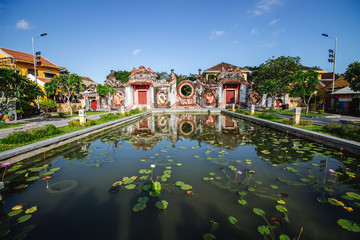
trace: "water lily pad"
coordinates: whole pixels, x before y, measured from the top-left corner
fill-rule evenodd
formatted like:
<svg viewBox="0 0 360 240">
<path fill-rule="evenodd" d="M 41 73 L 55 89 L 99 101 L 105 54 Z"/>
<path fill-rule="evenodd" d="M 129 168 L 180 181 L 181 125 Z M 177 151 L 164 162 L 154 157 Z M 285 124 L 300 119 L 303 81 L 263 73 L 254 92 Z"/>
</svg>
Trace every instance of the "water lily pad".
<svg viewBox="0 0 360 240">
<path fill-rule="evenodd" d="M 19 233 L 12 238 L 12 240 L 22 240 L 26 239 L 28 234 L 26 233 L 28 232 L 21 232 Z"/>
<path fill-rule="evenodd" d="M 132 209 L 133 212 L 139 212 L 145 209 L 146 208 L 146 204 L 144 203 L 140 203 L 140 202 L 136 204 L 135 204 Z"/>
<path fill-rule="evenodd" d="M 256 184 L 261 185 L 262 183 L 262 181 L 255 181 Z"/>
<path fill-rule="evenodd" d="M 215 235 L 214 235 L 210 233 L 207 233 L 203 235 L 203 239 L 206 240 L 212 240 L 216 239 Z"/>
<path fill-rule="evenodd" d="M 37 176 L 32 176 L 34 177 L 31 177 L 25 180 L 28 181 L 34 181 L 39 179 L 41 177 Z"/>
<path fill-rule="evenodd" d="M 177 186 L 181 186 L 185 184 L 185 183 L 181 181 L 178 181 L 174 184 Z"/>
<path fill-rule="evenodd" d="M 212 172 L 210 172 L 209 175 L 211 176 L 215 176 L 216 174 Z"/>
<path fill-rule="evenodd" d="M 46 176 L 54 174 L 54 172 L 50 171 L 43 173 L 43 176 Z"/>
<path fill-rule="evenodd" d="M 278 189 L 278 186 L 274 185 L 269 185 L 270 188 L 274 189 Z"/>
<path fill-rule="evenodd" d="M 282 213 L 286 213 L 287 212 L 287 208 L 281 205 L 276 205 L 275 207 L 278 211 Z"/>
<path fill-rule="evenodd" d="M 188 184 L 185 184 L 181 186 L 181 189 L 184 190 L 188 190 L 192 189 L 192 186 Z"/>
<path fill-rule="evenodd" d="M 228 220 L 231 224 L 236 224 L 238 221 L 235 217 L 231 216 L 230 217 L 229 215 Z"/>
<path fill-rule="evenodd" d="M 215 179 L 217 180 L 221 180 L 223 178 L 219 176 L 216 176 Z"/>
<path fill-rule="evenodd" d="M 238 191 L 238 195 L 242 196 L 246 196 L 248 194 L 244 191 L 240 191 L 239 193 Z"/>
<path fill-rule="evenodd" d="M 265 214 L 265 212 L 261 209 L 257 208 L 253 208 L 253 212 L 258 215 L 260 216 L 264 216 Z"/>
<path fill-rule="evenodd" d="M 152 184 L 148 184 L 143 186 L 143 190 L 146 191 L 150 190 L 152 188 Z"/>
<path fill-rule="evenodd" d="M 279 237 L 279 240 L 291 240 L 287 235 L 283 234 L 282 233 Z"/>
<path fill-rule="evenodd" d="M 11 216 L 9 217 L 14 216 L 19 214 L 24 210 L 21 209 L 17 209 L 19 210 L 15 210 L 8 213 L 8 216 Z"/>
<path fill-rule="evenodd" d="M 18 217 L 18 222 L 21 223 L 26 221 L 30 219 L 32 216 L 31 214 L 28 214 L 23 216 L 19 218 Z"/>
<path fill-rule="evenodd" d="M 255 188 L 250 187 L 249 189 L 248 187 L 248 191 L 252 192 L 256 191 Z"/>
<path fill-rule="evenodd" d="M 238 202 L 239 204 L 243 205 L 247 205 L 247 201 L 243 199 L 239 199 Z"/>
<path fill-rule="evenodd" d="M 157 208 L 162 210 L 167 209 L 168 205 L 168 202 L 164 200 L 160 200 L 162 201 L 157 201 L 155 204 L 155 205 Z"/>
<path fill-rule="evenodd" d="M 151 191 L 149 194 L 150 196 L 155 197 L 159 197 L 160 195 L 160 191 Z"/>
<path fill-rule="evenodd" d="M 337 222 L 341 227 L 349 231 L 356 232 L 360 232 L 360 226 L 356 223 L 350 220 L 344 219 L 339 219 Z"/>
<path fill-rule="evenodd" d="M 258 232 L 263 235 L 270 235 L 270 231 L 268 227 L 263 225 L 262 226 L 258 226 Z"/>
<path fill-rule="evenodd" d="M 208 177 L 203 177 L 203 180 L 208 181 L 211 179 Z"/>
<path fill-rule="evenodd" d="M 141 175 L 140 180 L 147 180 L 148 178 L 148 176 L 142 176 Z"/>
<path fill-rule="evenodd" d="M 35 168 L 29 168 L 28 170 L 31 172 L 38 172 L 42 170 L 44 168 L 42 167 L 39 167 Z"/>
<path fill-rule="evenodd" d="M 23 170 L 21 170 L 14 173 L 17 174 L 22 174 L 28 171 L 25 169 Z"/>
<path fill-rule="evenodd" d="M 328 198 L 328 202 L 333 205 L 338 206 L 344 206 L 344 203 L 335 199 L 336 198 Z"/>
<path fill-rule="evenodd" d="M 138 201 L 140 203 L 146 204 L 149 200 L 149 198 L 145 196 L 143 197 L 138 198 L 137 202 Z"/>
<path fill-rule="evenodd" d="M 196 155 L 195 154 L 194 158 L 200 158 L 200 156 Z"/>
<path fill-rule="evenodd" d="M 346 192 L 347 195 L 352 198 L 360 200 L 358 199 L 360 199 L 360 195 L 356 193 L 352 192 Z"/>
<path fill-rule="evenodd" d="M 283 200 L 278 200 L 277 203 L 284 205 L 285 203 L 285 201 Z"/>
<path fill-rule="evenodd" d="M 130 185 L 126 185 L 125 188 L 128 189 L 133 189 L 137 186 L 134 184 L 128 184 Z"/>
<path fill-rule="evenodd" d="M 129 178 L 125 178 L 123 181 L 124 184 L 127 185 L 125 184 L 129 184 L 133 182 L 134 182 L 135 179 Z"/>
<path fill-rule="evenodd" d="M 26 214 L 32 213 L 36 211 L 37 211 L 37 206 L 34 206 L 30 208 L 25 211 Z"/>
</svg>

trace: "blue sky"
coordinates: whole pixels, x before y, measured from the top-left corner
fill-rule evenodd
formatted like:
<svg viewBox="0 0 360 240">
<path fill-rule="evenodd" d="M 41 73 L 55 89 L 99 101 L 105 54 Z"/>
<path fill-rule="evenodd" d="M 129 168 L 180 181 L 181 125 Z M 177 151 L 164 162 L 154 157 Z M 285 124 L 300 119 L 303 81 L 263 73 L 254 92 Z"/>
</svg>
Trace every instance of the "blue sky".
<svg viewBox="0 0 360 240">
<path fill-rule="evenodd" d="M 175 1 L 171 0 L 163 1 L 118 1 L 30 0 L 0 0 L 0 46 L 32 54 L 31 38 L 47 32 L 48 36 L 36 39 L 36 50 L 42 52 L 43 56 L 56 64 L 67 68 L 70 72 L 89 77 L 102 84 L 110 70 L 128 70 L 141 66 L 150 67 L 155 71 L 168 71 L 173 68 L 177 74 L 197 73 L 198 69 L 205 69 L 222 62 L 230 63 L 241 67 L 259 65 L 273 56 L 301 56 L 303 66 L 319 66 L 326 71 L 332 71 L 332 64 L 328 63 L 328 48 L 334 48 L 335 40 L 320 36 L 324 33 L 338 38 L 336 72 L 343 73 L 349 64 L 360 59 L 360 0 L 245 0 L 201 1 Z"/>
</svg>

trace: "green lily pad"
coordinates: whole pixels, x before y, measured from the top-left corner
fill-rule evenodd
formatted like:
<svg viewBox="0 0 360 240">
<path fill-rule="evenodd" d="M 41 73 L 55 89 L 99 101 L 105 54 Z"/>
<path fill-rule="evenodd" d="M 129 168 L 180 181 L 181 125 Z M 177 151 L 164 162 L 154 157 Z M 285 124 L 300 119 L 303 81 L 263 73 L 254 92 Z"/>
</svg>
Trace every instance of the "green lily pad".
<svg viewBox="0 0 360 240">
<path fill-rule="evenodd" d="M 219 176 L 216 176 L 215 179 L 217 180 L 221 180 L 223 178 Z"/>
<path fill-rule="evenodd" d="M 43 173 L 43 176 L 45 176 L 54 174 L 54 172 L 50 171 Z"/>
<path fill-rule="evenodd" d="M 48 170 L 54 172 L 60 170 L 60 167 L 56 168 L 55 168 Z"/>
<path fill-rule="evenodd" d="M 255 188 L 250 188 L 252 187 L 248 188 L 248 191 L 252 192 L 256 191 Z"/>
<path fill-rule="evenodd" d="M 277 205 L 275 206 L 278 211 L 282 213 L 286 213 L 287 211 L 286 207 L 285 207 L 282 205 Z"/>
<path fill-rule="evenodd" d="M 256 214 L 260 216 L 264 216 L 265 214 L 265 213 L 262 209 L 258 208 L 253 208 L 253 212 Z"/>
<path fill-rule="evenodd" d="M 150 196 L 155 197 L 159 197 L 160 195 L 160 191 L 151 191 L 149 194 Z"/>
<path fill-rule="evenodd" d="M 238 202 L 240 204 L 245 206 L 246 204 L 247 206 L 247 201 L 243 199 L 239 199 Z"/>
<path fill-rule="evenodd" d="M 147 180 L 148 178 L 148 176 L 144 175 L 146 176 L 142 176 L 141 175 L 140 180 Z"/>
<path fill-rule="evenodd" d="M 24 209 L 17 209 L 19 210 L 15 210 L 8 213 L 8 216 L 11 216 L 9 217 L 14 216 L 20 214 L 23 210 Z"/>
<path fill-rule="evenodd" d="M 360 232 L 360 226 L 356 223 L 352 221 L 345 219 L 339 219 L 337 222 L 341 227 L 349 231 L 356 232 Z"/>
<path fill-rule="evenodd" d="M 216 174 L 212 172 L 210 172 L 209 175 L 211 176 L 215 176 Z"/>
<path fill-rule="evenodd" d="M 122 182 L 126 185 L 127 184 L 129 184 L 135 181 L 135 180 L 131 178 L 127 178 Z"/>
<path fill-rule="evenodd" d="M 146 208 L 146 204 L 144 203 L 138 202 L 140 203 L 135 204 L 132 209 L 133 212 L 139 212 L 145 209 Z"/>
<path fill-rule="evenodd" d="M 338 199 L 332 198 L 328 198 L 328 202 L 333 205 L 338 206 L 344 206 L 344 203 L 340 201 L 336 200 Z"/>
<path fill-rule="evenodd" d="M 194 158 L 200 158 L 200 156 L 196 155 L 195 154 Z"/>
<path fill-rule="evenodd" d="M 215 235 L 214 235 L 210 233 L 207 233 L 203 235 L 203 239 L 206 240 L 212 240 L 216 239 Z"/>
<path fill-rule="evenodd" d="M 346 192 L 347 195 L 352 198 L 360 200 L 358 199 L 360 199 L 360 195 L 356 193 L 352 192 Z"/>
<path fill-rule="evenodd" d="M 146 204 L 149 200 L 149 198 L 145 196 L 143 197 L 138 198 L 137 202 L 138 201 L 140 203 Z"/>
<path fill-rule="evenodd" d="M 34 206 L 30 208 L 25 211 L 26 214 L 32 213 L 36 211 L 37 211 L 37 206 Z"/>
<path fill-rule="evenodd" d="M 157 208 L 162 210 L 167 209 L 168 205 L 168 202 L 164 200 L 160 200 L 162 201 L 157 201 L 155 204 L 155 205 Z"/>
<path fill-rule="evenodd" d="M 238 221 L 235 217 L 231 216 L 230 217 L 229 215 L 228 220 L 231 224 L 236 224 Z"/>
<path fill-rule="evenodd" d="M 181 186 L 185 184 L 185 183 L 181 181 L 178 181 L 174 184 L 177 186 Z"/>
<path fill-rule="evenodd" d="M 14 173 L 17 174 L 22 174 L 28 171 L 25 169 L 23 170 L 21 170 Z"/>
<path fill-rule="evenodd" d="M 203 180 L 208 181 L 211 179 L 208 177 L 203 177 Z"/>
<path fill-rule="evenodd" d="M 31 172 L 38 172 L 42 170 L 44 168 L 42 167 L 39 167 L 35 168 L 29 168 L 28 170 Z"/>
<path fill-rule="evenodd" d="M 291 240 L 287 235 L 283 234 L 282 233 L 279 237 L 279 240 Z"/>
<path fill-rule="evenodd" d="M 278 189 L 278 186 L 274 185 L 269 185 L 270 188 L 274 189 Z"/>
<path fill-rule="evenodd" d="M 143 186 L 143 190 L 146 191 L 150 190 L 152 188 L 152 184 L 148 184 Z"/>
<path fill-rule="evenodd" d="M 41 177 L 37 176 L 32 176 L 34 177 L 27 178 L 26 181 L 34 181 L 39 179 Z"/>
<path fill-rule="evenodd" d="M 18 217 L 18 222 L 21 223 L 26 221 L 30 219 L 32 216 L 31 214 L 28 214 L 23 216 L 19 218 Z"/>
<path fill-rule="evenodd" d="M 28 232 L 34 229 L 36 226 L 35 224 L 31 224 L 33 225 L 29 225 L 23 228 L 24 233 L 25 232 Z"/>
<path fill-rule="evenodd" d="M 263 235 L 270 235 L 270 231 L 268 227 L 263 225 L 262 226 L 258 226 L 258 232 Z"/>
<path fill-rule="evenodd" d="M 22 240 L 26 239 L 28 234 L 26 233 L 28 232 L 20 232 L 20 233 L 16 235 L 11 239 L 14 240 Z"/>
<path fill-rule="evenodd" d="M 242 196 L 246 196 L 248 194 L 244 191 L 240 191 L 239 193 L 238 191 L 238 195 Z"/>
<path fill-rule="evenodd" d="M 262 181 L 255 181 L 256 184 L 261 185 L 262 183 Z"/>
<path fill-rule="evenodd" d="M 125 188 L 128 189 L 133 189 L 137 186 L 134 184 L 128 184 L 130 185 L 126 185 Z"/>
<path fill-rule="evenodd" d="M 184 190 L 188 190 L 192 189 L 192 186 L 188 184 L 185 184 L 181 186 L 181 189 Z"/>
</svg>

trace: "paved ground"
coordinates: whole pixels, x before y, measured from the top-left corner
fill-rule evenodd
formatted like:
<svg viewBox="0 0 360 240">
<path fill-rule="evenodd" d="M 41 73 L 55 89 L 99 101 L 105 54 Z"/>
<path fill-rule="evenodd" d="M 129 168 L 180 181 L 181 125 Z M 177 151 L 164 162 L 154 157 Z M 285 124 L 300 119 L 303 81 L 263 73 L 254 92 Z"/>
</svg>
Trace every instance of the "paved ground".
<svg viewBox="0 0 360 240">
<path fill-rule="evenodd" d="M 336 122 L 342 124 L 356 124 L 355 122 L 355 121 L 359 121 L 357 124 L 358 125 L 360 126 L 360 121 L 360 117 L 356 117 L 344 115 L 331 114 L 333 115 L 326 117 L 312 117 L 301 115 L 301 120 L 312 120 L 313 122 L 313 124 L 320 125 L 325 125 L 331 122 Z M 290 115 L 278 114 L 280 117 L 285 118 L 293 118 Z"/>
<path fill-rule="evenodd" d="M 78 119 L 78 117 L 66 118 L 52 118 L 48 119 L 41 116 L 35 116 L 33 117 L 27 118 L 19 120 L 17 120 L 17 123 L 24 123 L 24 125 L 19 127 L 3 129 L 0 129 L 0 139 L 4 138 L 10 133 L 14 131 L 24 131 L 31 128 L 37 127 L 41 127 L 47 124 L 52 124 L 58 127 L 66 126 L 69 120 L 70 121 L 76 119 Z M 104 113 L 95 115 L 87 116 L 87 119 L 91 119 L 92 120 L 100 118 L 100 115 L 105 114 L 112 113 L 109 111 L 108 113 Z"/>
</svg>

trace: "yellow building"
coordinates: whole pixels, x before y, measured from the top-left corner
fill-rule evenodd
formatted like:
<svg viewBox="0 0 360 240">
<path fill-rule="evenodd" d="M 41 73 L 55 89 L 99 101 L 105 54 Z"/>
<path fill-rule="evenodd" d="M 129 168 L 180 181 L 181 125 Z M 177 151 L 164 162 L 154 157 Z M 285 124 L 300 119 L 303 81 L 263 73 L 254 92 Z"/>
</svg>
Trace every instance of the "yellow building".
<svg viewBox="0 0 360 240">
<path fill-rule="evenodd" d="M 11 68 L 15 70 L 22 75 L 28 77 L 35 82 L 34 71 L 34 58 L 32 54 L 25 53 L 1 47 L 0 48 L 0 67 L 7 67 Z M 52 77 L 58 76 L 61 69 L 65 69 L 64 67 L 60 67 L 41 56 L 36 67 L 38 79 L 38 84 L 44 91 L 44 84 L 50 81 Z"/>
<path fill-rule="evenodd" d="M 230 69 L 234 70 L 238 68 L 238 66 L 233 65 L 222 62 L 214 66 L 203 71 L 203 78 L 205 82 L 208 81 L 216 80 L 217 78 L 217 77 L 223 69 L 226 70 Z M 250 70 L 245 68 L 241 68 L 239 67 L 244 78 L 247 82 L 247 77 Z"/>
</svg>

